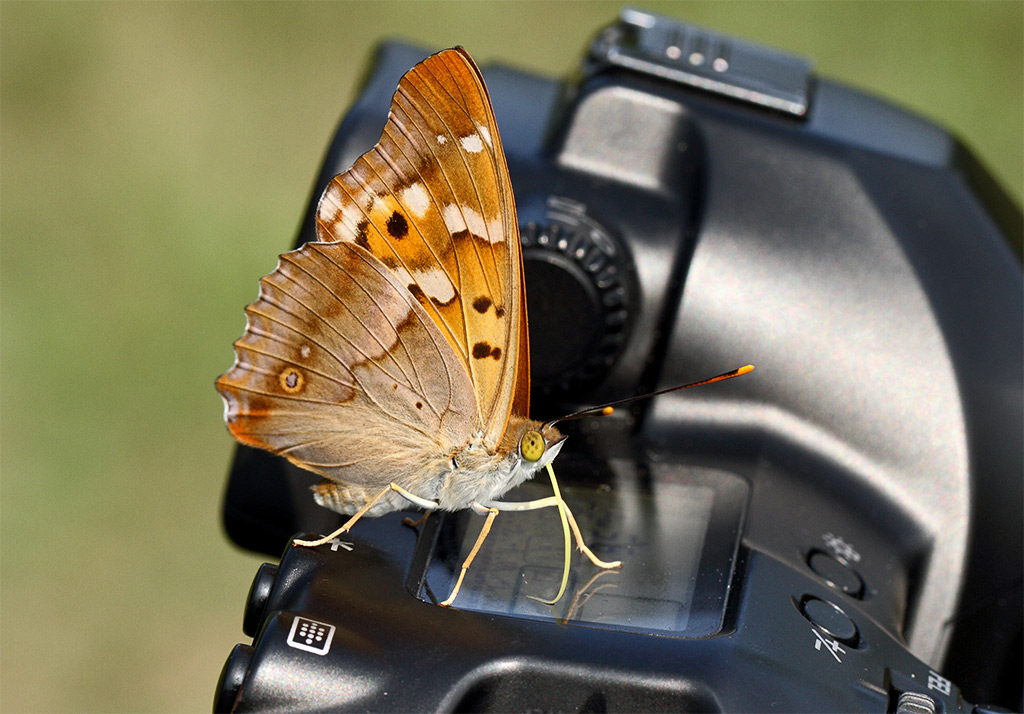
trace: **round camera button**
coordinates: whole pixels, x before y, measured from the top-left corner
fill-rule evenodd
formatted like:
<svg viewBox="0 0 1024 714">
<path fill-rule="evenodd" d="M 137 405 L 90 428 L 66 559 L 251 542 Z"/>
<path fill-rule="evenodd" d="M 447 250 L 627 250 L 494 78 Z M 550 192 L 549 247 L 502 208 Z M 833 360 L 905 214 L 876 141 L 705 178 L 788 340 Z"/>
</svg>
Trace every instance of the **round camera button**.
<svg viewBox="0 0 1024 714">
<path fill-rule="evenodd" d="M 848 644 L 856 644 L 858 636 L 858 629 L 854 622 L 836 605 L 828 601 L 807 595 L 804 599 L 800 609 L 805 618 L 818 628 L 835 639 Z"/>
<path fill-rule="evenodd" d="M 263 563 L 260 567 L 250 589 L 243 618 L 243 633 L 250 637 L 255 637 L 260 628 L 270 596 L 278 571 L 278 566 L 271 563 Z"/>
<path fill-rule="evenodd" d="M 854 598 L 862 598 L 864 593 L 864 583 L 859 574 L 829 554 L 822 551 L 813 551 L 808 559 L 808 566 L 830 586 Z"/>
<path fill-rule="evenodd" d="M 218 681 L 213 710 L 215 713 L 232 711 L 243 684 L 255 651 L 251 645 L 238 644 L 233 649 L 225 663 Z"/>
</svg>

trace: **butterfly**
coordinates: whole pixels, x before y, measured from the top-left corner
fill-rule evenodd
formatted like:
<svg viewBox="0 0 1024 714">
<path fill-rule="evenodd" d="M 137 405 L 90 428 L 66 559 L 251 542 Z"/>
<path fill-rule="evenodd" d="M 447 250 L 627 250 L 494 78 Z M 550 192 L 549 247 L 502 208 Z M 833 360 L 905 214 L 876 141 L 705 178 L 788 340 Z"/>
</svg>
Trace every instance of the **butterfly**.
<svg viewBox="0 0 1024 714">
<path fill-rule="evenodd" d="M 571 513 L 562 501 L 550 465 L 565 441 L 553 422 L 543 423 L 529 419 L 530 365 L 523 263 L 512 187 L 491 103 L 480 70 L 462 47 L 436 53 L 408 71 L 400 81 L 379 143 L 326 186 L 316 212 L 317 239 L 281 256 L 275 270 L 261 280 L 259 298 L 246 308 L 248 326 L 236 344 L 234 366 L 217 380 L 230 433 L 243 444 L 269 450 L 324 478 L 312 490 L 317 504 L 351 517 L 337 532 L 315 541 L 294 541 L 299 546 L 317 546 L 350 529 L 360 518 L 418 506 L 430 511 L 471 509 L 487 518 L 444 606 L 452 604 L 467 570 L 499 511 L 557 507 L 565 526 L 571 526 L 581 550 L 600 568 L 620 567 L 621 563 L 600 561 L 585 545 Z M 502 502 L 500 496 L 547 467 L 556 496 L 531 502 Z"/>
</svg>

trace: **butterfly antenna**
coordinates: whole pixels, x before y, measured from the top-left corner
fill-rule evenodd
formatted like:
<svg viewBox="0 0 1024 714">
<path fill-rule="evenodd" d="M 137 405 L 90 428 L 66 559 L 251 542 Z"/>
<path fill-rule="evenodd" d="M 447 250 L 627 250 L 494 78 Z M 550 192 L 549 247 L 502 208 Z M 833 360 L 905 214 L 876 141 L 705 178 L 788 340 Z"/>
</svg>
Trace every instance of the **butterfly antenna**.
<svg viewBox="0 0 1024 714">
<path fill-rule="evenodd" d="M 730 379 L 748 373 L 754 369 L 754 365 L 747 365 L 710 378 L 657 391 L 652 393 L 626 398 L 601 405 L 587 408 L 552 420 L 546 423 L 544 427 L 551 426 L 559 422 L 593 416 L 607 416 L 612 414 L 616 408 L 639 401 L 670 393 L 692 387 L 700 386 Z"/>
</svg>

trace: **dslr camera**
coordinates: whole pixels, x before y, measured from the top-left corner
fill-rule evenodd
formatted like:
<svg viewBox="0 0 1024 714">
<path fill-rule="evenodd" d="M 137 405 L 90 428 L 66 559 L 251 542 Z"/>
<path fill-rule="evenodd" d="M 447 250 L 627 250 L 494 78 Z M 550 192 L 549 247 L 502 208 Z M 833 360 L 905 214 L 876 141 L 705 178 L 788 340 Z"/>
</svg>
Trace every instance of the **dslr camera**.
<svg viewBox="0 0 1024 714">
<path fill-rule="evenodd" d="M 238 546 L 280 558 L 259 568 L 244 609 L 243 632 L 253 641 L 235 646 L 224 667 L 213 704 L 216 711 L 426 711 L 991 712 L 1021 709 L 1024 280 L 1020 260 L 1022 214 L 961 143 L 942 129 L 893 105 L 815 75 L 806 59 L 629 8 L 595 38 L 575 78 L 563 82 L 497 65 L 484 69 L 516 194 L 528 292 L 534 418 L 544 418 L 706 377 L 751 362 L 755 373 L 720 385 L 656 396 L 606 417 L 574 421 L 555 467 L 586 540 L 602 558 L 623 560 L 622 571 L 600 571 L 576 553 L 567 594 L 553 607 L 530 598 L 554 593 L 563 571 L 561 522 L 552 509 L 500 515 L 451 608 L 437 607 L 435 594 L 446 594 L 484 519 L 470 512 L 432 513 L 419 527 L 404 526 L 401 512 L 362 521 L 327 547 L 294 548 L 292 536 L 333 531 L 342 517 L 315 505 L 308 488 L 317 478 L 272 455 L 239 446 L 231 468 L 222 512 L 227 533 Z M 378 142 L 398 79 L 429 52 L 400 42 L 380 46 L 357 100 L 331 142 L 297 241 L 314 240 L 314 208 L 325 184 Z M 508 496 L 515 501 L 549 496 L 551 488 L 538 479 Z"/>
</svg>

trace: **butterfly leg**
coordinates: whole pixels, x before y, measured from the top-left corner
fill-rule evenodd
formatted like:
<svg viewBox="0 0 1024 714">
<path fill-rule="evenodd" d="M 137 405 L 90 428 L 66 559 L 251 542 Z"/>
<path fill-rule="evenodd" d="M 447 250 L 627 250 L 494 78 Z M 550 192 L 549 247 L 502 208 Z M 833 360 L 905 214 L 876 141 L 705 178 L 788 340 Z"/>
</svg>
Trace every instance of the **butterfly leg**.
<svg viewBox="0 0 1024 714">
<path fill-rule="evenodd" d="M 606 569 L 622 568 L 622 561 L 604 561 L 598 558 L 584 542 L 580 529 L 572 513 L 567 504 L 563 503 L 570 527 L 574 534 L 577 542 L 578 549 L 586 555 L 595 566 Z"/>
<path fill-rule="evenodd" d="M 588 557 L 595 566 L 606 569 L 617 568 L 622 568 L 622 561 L 604 561 L 598 558 L 584 542 L 580 529 L 568 505 L 563 501 L 568 522 L 576 540 L 578 549 Z M 556 506 L 557 500 L 554 496 L 532 501 L 518 502 L 490 501 L 488 505 L 499 508 L 503 511 L 524 511 Z"/>
<path fill-rule="evenodd" d="M 432 511 L 438 508 L 438 504 L 431 500 L 419 497 L 394 483 L 392 483 L 388 486 L 393 490 L 398 493 L 413 504 L 425 509 L 424 513 L 419 519 L 415 520 L 407 517 L 403 519 L 403 524 L 416 528 L 423 524 L 429 516 Z"/>
<path fill-rule="evenodd" d="M 310 547 L 316 547 L 328 543 L 335 538 L 351 529 L 357 521 L 361 518 L 375 505 L 391 491 L 395 491 L 411 502 L 429 510 L 437 508 L 438 503 L 419 497 L 394 483 L 390 483 L 375 496 L 371 499 L 339 528 L 330 534 L 319 539 L 310 541 L 295 539 L 292 543 L 297 546 Z"/>
<path fill-rule="evenodd" d="M 427 509 L 419 519 L 414 520 L 409 517 L 403 518 L 403 524 L 413 528 L 417 528 L 423 524 L 430 515 L 432 511 Z"/>
<path fill-rule="evenodd" d="M 441 607 L 447 607 L 451 605 L 460 589 L 465 575 L 467 571 L 487 536 L 495 519 L 499 512 L 498 508 L 492 507 L 486 507 L 474 502 L 471 506 L 475 512 L 482 514 L 487 513 L 487 518 L 473 547 L 463 564 L 456 583 L 451 593 L 448 598 L 439 604 Z"/>
</svg>

